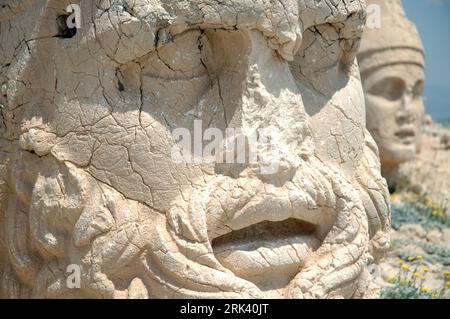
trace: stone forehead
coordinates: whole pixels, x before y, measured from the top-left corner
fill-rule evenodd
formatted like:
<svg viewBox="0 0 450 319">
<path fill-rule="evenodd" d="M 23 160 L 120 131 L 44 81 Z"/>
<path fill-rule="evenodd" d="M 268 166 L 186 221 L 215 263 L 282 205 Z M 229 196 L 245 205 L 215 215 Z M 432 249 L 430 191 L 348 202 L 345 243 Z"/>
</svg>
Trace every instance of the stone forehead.
<svg viewBox="0 0 450 319">
<path fill-rule="evenodd" d="M 424 51 L 421 39 L 416 27 L 407 17 L 402 4 L 401 0 L 367 0 L 367 5 L 376 5 L 380 8 L 381 27 L 368 28 L 364 31 L 358 56 L 360 69 L 362 73 L 378 67 L 391 65 L 401 63 L 415 64 L 423 68 L 425 63 L 424 58 Z"/>
<path fill-rule="evenodd" d="M 344 22 L 350 14 L 360 13 L 363 21 L 365 6 L 363 0 L 344 1 L 330 0 L 228 0 L 221 1 L 213 0 L 142 0 L 140 1 L 122 1 L 117 3 L 128 5 L 128 9 L 135 11 L 142 18 L 153 18 L 163 25 L 177 23 L 200 24 L 212 26 L 240 27 L 244 26 L 258 28 L 268 32 L 281 33 L 288 31 L 293 31 L 297 28 L 304 30 L 311 26 L 327 23 Z"/>
<path fill-rule="evenodd" d="M 402 4 L 401 0 L 367 0 L 367 5 L 378 6 L 380 10 L 381 27 L 369 28 L 365 30 L 361 46 L 361 52 L 381 50 L 398 47 L 412 48 L 418 50 L 423 51 L 423 46 L 418 32 L 416 27 L 407 17 Z"/>
<path fill-rule="evenodd" d="M 168 29 L 172 32 L 179 32 L 195 26 L 206 28 L 255 29 L 260 31 L 271 40 L 274 46 L 278 46 L 281 54 L 289 56 L 301 40 L 303 31 L 312 26 L 329 23 L 346 23 L 349 16 L 357 18 L 352 20 L 353 25 L 357 20 L 357 26 L 363 26 L 365 19 L 365 2 L 361 0 L 338 1 L 334 0 L 224 0 L 143 0 L 139 1 L 123 0 L 124 1 L 103 2 L 103 6 L 99 6 L 100 10 L 117 11 L 120 15 L 121 11 L 149 24 L 154 33 L 162 29 Z"/>
<path fill-rule="evenodd" d="M 145 0 L 135 1 L 125 0 L 112 2 L 111 6 L 117 5 L 124 6 L 134 11 L 141 17 L 158 16 L 160 20 L 166 19 L 170 21 L 185 21 L 191 23 L 203 23 L 236 26 L 241 24 L 256 26 L 263 25 L 265 20 L 269 20 L 272 28 L 278 27 L 291 20 L 295 24 L 301 23 L 305 28 L 314 25 L 326 23 L 342 22 L 350 15 L 364 11 L 365 7 L 363 0 L 338 1 L 334 0 L 227 0 L 220 1 L 214 0 Z"/>
<path fill-rule="evenodd" d="M 119 24 L 129 23 L 130 19 L 136 19 L 148 25 L 139 31 L 144 32 L 152 32 L 154 38 L 159 38 L 158 32 L 168 30 L 172 34 L 197 26 L 205 28 L 254 29 L 260 31 L 270 40 L 272 47 L 289 60 L 300 43 L 303 31 L 313 26 L 328 23 L 345 23 L 359 28 L 365 23 L 365 0 L 220 0 L 81 0 L 79 4 L 82 10 L 82 14 L 88 21 L 94 18 L 94 24 L 101 26 L 97 32 L 108 32 L 108 28 L 116 29 Z M 22 0 L 18 1 L 4 0 L 4 6 L 0 11 L 0 20 L 9 18 L 18 12 L 28 9 L 34 5 L 56 9 L 62 13 L 68 4 L 72 4 L 72 0 Z"/>
</svg>

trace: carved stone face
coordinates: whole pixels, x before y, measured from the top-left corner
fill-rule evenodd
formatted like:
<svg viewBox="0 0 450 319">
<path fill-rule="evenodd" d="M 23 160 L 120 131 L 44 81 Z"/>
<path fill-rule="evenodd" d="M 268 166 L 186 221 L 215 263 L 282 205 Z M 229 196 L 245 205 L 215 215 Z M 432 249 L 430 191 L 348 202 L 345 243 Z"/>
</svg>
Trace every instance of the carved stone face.
<svg viewBox="0 0 450 319">
<path fill-rule="evenodd" d="M 11 195 L 4 200 L 4 224 L 27 230 L 25 234 L 8 228 L 4 235 L 10 252 L 3 273 L 4 287 L 19 286 L 21 291 L 6 289 L 5 295 L 20 296 L 30 293 L 43 297 L 207 297 L 277 297 L 294 298 L 361 297 L 368 291 L 367 264 L 387 247 L 389 222 L 386 185 L 381 177 L 377 149 L 365 128 L 364 97 L 354 57 L 365 16 L 362 1 L 338 2 L 337 6 L 313 1 L 220 1 L 133 1 L 134 5 L 107 5 L 108 1 L 81 1 L 83 24 L 73 38 L 53 38 L 58 31 L 52 24 L 63 11 L 63 4 L 30 9 L 1 24 L 22 24 L 40 10 L 44 13 L 35 27 L 11 40 L 14 48 L 26 36 L 32 48 L 21 47 L 20 54 L 4 53 L 11 65 L 3 74 L 8 87 L 2 145 L 5 186 Z M 240 128 L 245 133 L 270 127 L 280 132 L 277 143 L 276 172 L 261 174 L 261 164 L 179 163 L 173 160 L 174 139 L 171 131 L 185 127 L 194 135 L 195 120 L 201 120 L 205 128 Z M 81 289 L 67 289 L 65 268 L 73 264 L 81 266 Z"/>
<path fill-rule="evenodd" d="M 380 153 L 383 175 L 387 178 L 390 185 L 394 186 L 397 182 L 398 168 L 400 164 L 413 159 L 420 148 L 420 127 L 423 121 L 424 111 L 423 91 L 424 83 L 424 50 L 417 29 L 405 15 L 401 0 L 367 0 L 368 5 L 379 7 L 379 26 L 366 29 L 363 35 L 358 59 L 366 101 L 367 113 L 367 127 L 378 145 Z"/>
<path fill-rule="evenodd" d="M 366 94 L 367 116 L 367 126 L 379 147 L 382 159 L 382 165 L 388 166 L 395 166 L 414 158 L 420 146 L 420 128 L 424 114 L 423 88 L 424 84 L 424 71 L 422 67 L 412 64 L 401 64 L 385 66 L 363 75 L 364 79 L 363 84 Z"/>
</svg>

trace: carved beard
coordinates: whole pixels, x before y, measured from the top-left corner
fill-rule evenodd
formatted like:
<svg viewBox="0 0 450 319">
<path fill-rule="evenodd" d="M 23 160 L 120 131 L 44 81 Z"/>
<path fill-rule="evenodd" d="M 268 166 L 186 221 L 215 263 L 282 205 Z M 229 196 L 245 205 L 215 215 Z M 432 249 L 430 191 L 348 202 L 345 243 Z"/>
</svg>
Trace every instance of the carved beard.
<svg viewBox="0 0 450 319">
<path fill-rule="evenodd" d="M 256 178 L 235 179 L 218 175 L 204 187 L 193 191 L 188 201 L 181 200 L 167 213 L 158 212 L 141 203 L 127 199 L 110 187 L 99 182 L 83 171 L 70 164 L 61 164 L 50 158 L 37 159 L 35 155 L 20 151 L 10 167 L 10 190 L 5 208 L 4 235 L 8 256 L 3 263 L 1 297 L 19 298 L 24 297 L 50 298 L 65 297 L 121 298 L 264 298 L 264 293 L 256 285 L 235 275 L 218 261 L 211 246 L 212 239 L 228 231 L 236 217 L 257 213 L 255 222 L 264 220 L 274 202 L 287 204 L 284 210 L 277 210 L 277 218 L 307 218 L 318 214 L 332 219 L 331 226 L 324 235 L 320 247 L 310 255 L 297 274 L 284 289 L 286 298 L 340 298 L 363 297 L 368 283 L 367 265 L 373 257 L 380 256 L 388 247 L 389 211 L 386 185 L 379 172 L 379 163 L 376 147 L 367 133 L 365 158 L 356 175 L 357 185 L 353 185 L 341 174 L 327 167 L 315 157 L 306 158 L 292 180 L 269 195 L 264 192 L 265 184 Z M 81 289 L 66 289 L 66 268 L 70 263 L 82 266 Z"/>
<path fill-rule="evenodd" d="M 259 214 L 248 219 L 259 222 L 270 215 L 270 210 L 276 209 L 277 221 L 291 217 L 304 219 L 319 214 L 323 218 L 332 217 L 333 224 L 323 239 L 320 248 L 311 255 L 295 277 L 284 290 L 286 298 L 338 298 L 363 297 L 369 283 L 367 268 L 368 263 L 373 260 L 372 255 L 379 256 L 388 248 L 389 210 L 386 183 L 379 173 L 379 163 L 375 144 L 369 135 L 367 139 L 366 154 L 363 170 L 357 176 L 358 184 L 353 186 L 339 173 L 327 168 L 314 157 L 307 159 L 297 171 L 296 175 L 291 182 L 277 189 L 275 194 L 264 194 L 264 186 L 262 182 L 235 179 L 219 176 L 202 189 L 194 192 L 188 205 L 174 207 L 168 215 L 166 227 L 156 228 L 155 253 L 147 256 L 148 265 L 161 265 L 156 273 L 152 267 L 147 268 L 159 297 L 192 298 L 198 297 L 219 298 L 264 298 L 264 293 L 257 286 L 236 276 L 222 266 L 216 258 L 211 244 L 212 238 L 228 232 L 236 218 L 241 219 L 247 214 Z M 246 184 L 250 184 L 254 187 L 250 190 L 244 190 Z M 371 221 L 370 243 L 368 217 Z M 157 247 L 158 243 L 165 248 Z M 239 201 L 235 200 L 238 193 Z"/>
</svg>

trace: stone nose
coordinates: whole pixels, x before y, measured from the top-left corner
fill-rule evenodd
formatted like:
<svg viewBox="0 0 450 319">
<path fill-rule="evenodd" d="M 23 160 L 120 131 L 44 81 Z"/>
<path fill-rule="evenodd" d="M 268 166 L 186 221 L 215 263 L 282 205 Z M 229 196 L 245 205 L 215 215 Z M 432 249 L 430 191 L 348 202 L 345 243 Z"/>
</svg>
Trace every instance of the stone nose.
<svg viewBox="0 0 450 319">
<path fill-rule="evenodd" d="M 397 113 L 396 114 L 396 119 L 398 123 L 398 124 L 402 125 L 403 124 L 409 124 L 413 123 L 416 119 L 415 112 L 414 114 L 412 105 L 413 101 L 413 94 L 411 90 L 406 90 L 402 96 L 401 101 L 401 106 Z"/>
<path fill-rule="evenodd" d="M 243 99 L 242 110 L 242 125 L 245 129 L 257 131 L 259 137 L 258 144 L 258 163 L 255 167 L 258 177 L 266 182 L 281 184 L 291 180 L 302 161 L 302 156 L 312 150 L 311 134 L 308 117 L 305 111 L 301 94 L 289 67 L 288 62 L 275 53 L 273 49 L 269 47 L 267 41 L 260 32 L 252 32 L 250 36 L 251 46 L 246 87 Z"/>
<path fill-rule="evenodd" d="M 401 109 L 403 110 L 399 110 L 396 115 L 396 119 L 397 123 L 401 125 L 410 124 L 414 123 L 415 119 L 416 119 L 415 115 L 412 111 L 411 109 Z"/>
<path fill-rule="evenodd" d="M 412 89 L 407 89 L 402 96 L 402 107 L 405 109 L 409 109 L 413 100 L 413 94 Z"/>
</svg>

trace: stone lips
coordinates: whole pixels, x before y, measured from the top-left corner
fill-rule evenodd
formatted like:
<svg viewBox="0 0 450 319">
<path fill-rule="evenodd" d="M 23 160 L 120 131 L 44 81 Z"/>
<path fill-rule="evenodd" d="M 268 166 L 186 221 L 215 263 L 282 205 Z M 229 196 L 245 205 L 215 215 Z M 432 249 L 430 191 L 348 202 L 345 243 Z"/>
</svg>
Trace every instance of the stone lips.
<svg viewBox="0 0 450 319">
<path fill-rule="evenodd" d="M 262 201 L 257 200 L 262 194 L 258 195 L 258 190 L 263 190 L 265 186 L 257 187 L 250 179 L 238 181 L 219 179 L 213 189 L 219 190 L 227 189 L 230 195 L 238 193 L 242 201 L 237 201 L 227 197 L 223 198 L 216 195 L 194 195 L 190 213 L 184 211 L 174 210 L 169 217 L 172 234 L 176 239 L 181 251 L 198 249 L 194 256 L 210 256 L 205 261 L 209 264 L 216 258 L 225 265 L 237 260 L 243 261 L 231 266 L 235 276 L 239 274 L 257 285 L 250 289 L 242 286 L 246 294 L 261 296 L 301 298 L 328 298 L 340 296 L 348 297 L 355 296 L 355 290 L 365 290 L 353 279 L 365 276 L 364 264 L 370 259 L 367 234 L 362 229 L 368 229 L 365 212 L 371 210 L 370 206 L 364 209 L 357 190 L 345 181 L 340 179 L 339 174 L 319 172 L 310 166 L 309 173 L 300 169 L 298 176 L 303 176 L 303 181 L 275 189 Z M 261 221 L 286 221 L 290 218 L 311 222 L 318 226 L 307 223 L 297 229 L 303 231 L 295 235 L 283 234 L 283 228 L 288 226 L 279 224 L 277 231 L 270 230 L 270 223 L 260 224 Z M 263 237 L 251 235 L 244 239 L 242 234 L 254 234 L 254 230 L 247 228 L 252 225 L 264 228 L 268 237 L 276 240 L 271 243 L 279 248 L 273 248 L 270 255 L 272 264 L 268 264 L 264 258 Z M 389 223 L 387 215 L 385 220 L 379 220 L 379 224 L 388 223 L 375 231 L 373 251 L 370 249 L 370 254 L 382 254 L 388 242 L 382 235 Z M 375 205 L 382 211 L 387 194 L 376 200 L 378 190 L 377 182 L 373 181 L 373 204 L 365 201 L 365 205 Z M 338 253 L 349 249 L 353 252 L 337 262 L 330 259 L 330 251 Z M 177 291 L 180 297 L 195 296 L 196 292 L 187 290 L 188 285 L 185 285 L 183 291 Z M 206 227 L 202 227 L 198 222 L 203 215 L 207 215 Z M 234 285 L 241 286 L 240 278 L 229 279 Z M 246 183 L 251 184 L 250 193 L 246 194 Z M 291 257 L 292 248 L 298 252 L 297 257 Z M 267 272 L 278 273 L 277 277 L 267 276 Z M 317 187 L 302 188 L 302 183 Z M 202 242 L 208 243 L 214 238 L 211 246 Z M 205 233 L 204 229 L 208 229 L 209 236 Z M 225 212 L 220 207 L 228 207 Z M 176 278 L 169 278 L 168 283 Z M 386 186 L 383 182 L 380 189 Z M 343 284 L 344 277 L 347 284 Z M 341 270 L 336 272 L 335 267 Z"/>
</svg>

